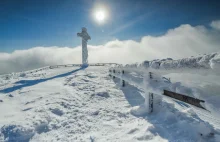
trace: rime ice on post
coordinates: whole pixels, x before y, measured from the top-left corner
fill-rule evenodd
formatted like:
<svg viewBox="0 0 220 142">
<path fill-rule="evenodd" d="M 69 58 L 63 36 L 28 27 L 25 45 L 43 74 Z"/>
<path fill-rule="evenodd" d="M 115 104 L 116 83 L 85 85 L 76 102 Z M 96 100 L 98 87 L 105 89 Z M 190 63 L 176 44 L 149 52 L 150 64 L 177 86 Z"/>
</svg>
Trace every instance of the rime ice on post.
<svg viewBox="0 0 220 142">
<path fill-rule="evenodd" d="M 88 66 L 88 55 L 87 44 L 88 40 L 92 39 L 91 38 L 87 32 L 87 30 L 84 26 L 82 29 L 82 32 L 81 33 L 77 33 L 77 37 L 78 36 L 82 38 L 82 66 Z"/>
</svg>

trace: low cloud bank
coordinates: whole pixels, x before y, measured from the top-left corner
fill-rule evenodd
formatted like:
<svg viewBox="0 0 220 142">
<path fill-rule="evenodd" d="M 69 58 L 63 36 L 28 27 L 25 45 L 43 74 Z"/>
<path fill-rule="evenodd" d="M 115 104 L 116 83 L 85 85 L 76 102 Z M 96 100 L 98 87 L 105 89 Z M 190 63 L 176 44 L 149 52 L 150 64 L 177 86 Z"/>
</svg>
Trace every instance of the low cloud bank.
<svg viewBox="0 0 220 142">
<path fill-rule="evenodd" d="M 212 21 L 209 28 L 201 25 L 193 27 L 193 26 L 186 24 L 173 29 L 168 30 L 166 34 L 159 36 L 144 36 L 139 42 L 131 40 L 120 41 L 118 40 L 110 41 L 103 45 L 96 46 L 88 45 L 89 55 L 89 63 L 106 62 L 113 62 L 126 64 L 128 63 L 141 62 L 145 60 L 161 59 L 169 57 L 171 58 L 178 59 L 207 53 L 218 52 L 220 51 L 220 21 Z M 11 53 L 0 53 L 0 74 L 32 69 L 44 66 L 51 65 L 62 64 L 81 63 L 81 50 L 80 46 L 74 48 L 66 47 L 36 47 L 25 50 L 16 50 Z"/>
<path fill-rule="evenodd" d="M 211 22 L 211 24 L 210 24 L 212 28 L 215 28 L 216 30 L 220 30 L 220 20 L 215 21 Z"/>
</svg>

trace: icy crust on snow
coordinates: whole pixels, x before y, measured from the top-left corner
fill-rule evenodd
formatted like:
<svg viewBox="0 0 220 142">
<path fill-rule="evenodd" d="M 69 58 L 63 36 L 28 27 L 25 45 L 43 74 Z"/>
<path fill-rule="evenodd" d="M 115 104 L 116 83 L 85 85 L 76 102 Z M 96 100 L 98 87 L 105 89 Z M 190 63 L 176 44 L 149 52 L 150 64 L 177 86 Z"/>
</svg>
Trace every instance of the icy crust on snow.
<svg viewBox="0 0 220 142">
<path fill-rule="evenodd" d="M 141 63 L 131 64 L 124 65 L 124 67 L 129 68 L 137 68 L 150 69 L 154 69 L 159 70 L 157 69 L 164 70 L 178 70 L 176 69 L 182 70 L 187 69 L 185 70 L 196 69 L 210 69 L 214 70 L 219 71 L 220 67 L 220 53 L 213 53 L 211 54 L 198 56 L 196 57 L 185 58 L 177 60 L 173 60 L 172 58 L 162 59 L 163 60 L 158 59 L 150 61 L 145 61 Z"/>
</svg>

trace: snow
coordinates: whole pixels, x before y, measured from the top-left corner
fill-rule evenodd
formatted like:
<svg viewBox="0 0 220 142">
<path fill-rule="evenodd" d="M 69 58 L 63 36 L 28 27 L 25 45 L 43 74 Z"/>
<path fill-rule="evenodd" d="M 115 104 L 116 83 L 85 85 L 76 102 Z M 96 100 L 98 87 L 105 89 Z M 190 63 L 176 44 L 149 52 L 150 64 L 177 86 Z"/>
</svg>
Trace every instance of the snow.
<svg viewBox="0 0 220 142">
<path fill-rule="evenodd" d="M 170 73 L 172 72 L 175 73 L 183 72 L 187 73 L 191 73 L 198 74 L 196 73 L 207 74 L 215 74 L 220 75 L 219 68 L 220 70 L 220 54 L 218 51 L 217 53 L 207 54 L 201 55 L 194 57 L 185 58 L 176 60 L 170 59 L 172 58 L 162 59 L 158 59 L 150 61 L 145 61 L 139 64 L 140 63 L 130 64 L 124 65 L 124 68 L 135 68 L 147 70 L 158 71 L 162 71 Z"/>
<path fill-rule="evenodd" d="M 0 79 L 0 107 L 0 141 L 29 141 L 33 142 L 46 141 L 58 141 L 62 142 L 69 141 L 77 141 L 81 142 L 85 141 L 98 142 L 109 141 L 113 142 L 158 141 L 164 142 L 169 141 L 220 141 L 220 127 L 218 118 L 203 110 L 197 109 L 189 105 L 166 98 L 162 98 L 161 103 L 157 105 L 158 109 L 150 114 L 146 113 L 144 108 L 146 108 L 144 98 L 146 94 L 144 90 L 135 86 L 127 84 L 125 87 L 121 87 L 119 79 L 112 79 L 108 73 L 108 67 L 103 67 L 89 67 L 85 68 L 75 67 L 45 68 L 35 72 L 25 72 L 25 77 L 19 73 L 9 74 L 7 79 L 3 74 Z M 187 90 L 183 84 L 173 82 L 173 87 L 181 92 Z M 137 74 L 131 73 L 134 79 L 142 78 Z M 211 58 L 214 63 L 218 62 L 218 57 Z M 215 133 L 214 137 L 209 133 Z"/>
<path fill-rule="evenodd" d="M 213 57 L 210 61 L 210 64 L 211 68 L 219 71 L 220 69 L 220 54 L 217 54 L 217 55 Z"/>
</svg>

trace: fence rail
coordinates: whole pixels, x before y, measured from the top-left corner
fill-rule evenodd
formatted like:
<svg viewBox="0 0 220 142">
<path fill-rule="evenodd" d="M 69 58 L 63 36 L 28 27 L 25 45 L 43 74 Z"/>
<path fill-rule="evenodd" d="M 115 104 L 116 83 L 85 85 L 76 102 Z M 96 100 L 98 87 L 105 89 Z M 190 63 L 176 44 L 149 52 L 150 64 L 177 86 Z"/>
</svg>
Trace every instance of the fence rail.
<svg viewBox="0 0 220 142">
<path fill-rule="evenodd" d="M 36 73 L 36 72 L 48 69 L 51 69 L 63 67 L 79 67 L 83 65 L 81 64 L 66 64 L 64 65 L 54 65 L 46 66 L 44 67 L 31 70 L 25 71 L 16 72 L 15 74 L 19 74 L 26 72 L 25 73 L 27 74 L 32 73 Z M 88 66 L 99 66 L 114 65 L 120 65 L 116 63 L 90 63 L 92 64 L 88 64 Z M 0 77 L 6 77 L 12 75 L 10 74 L 14 74 L 15 73 L 9 73 L 5 74 L 0 74 Z"/>
<path fill-rule="evenodd" d="M 170 91 L 164 89 L 163 92 L 159 93 L 155 89 L 149 88 L 143 85 L 145 84 L 144 81 L 145 80 L 150 81 L 147 83 L 151 83 L 153 82 L 159 86 L 159 80 L 161 79 L 170 83 L 171 83 L 170 79 L 160 76 L 159 77 L 153 73 L 135 69 L 123 68 L 118 67 L 116 68 L 110 68 L 109 70 L 109 74 L 113 79 L 115 78 L 119 78 L 121 83 L 121 86 L 124 87 L 126 83 L 136 86 L 143 89 L 145 92 L 145 104 L 146 102 L 149 107 L 148 110 L 148 112 L 152 112 L 154 108 L 154 101 L 158 101 L 159 100 L 154 100 L 154 98 L 157 98 L 153 96 L 159 96 L 171 98 L 182 102 L 191 105 L 195 106 L 199 108 L 206 109 L 201 103 L 203 103 L 206 101 L 192 97 L 174 92 Z M 139 75 L 138 77 L 134 77 L 130 75 L 133 71 Z M 147 78 L 149 79 L 144 79 Z"/>
</svg>

